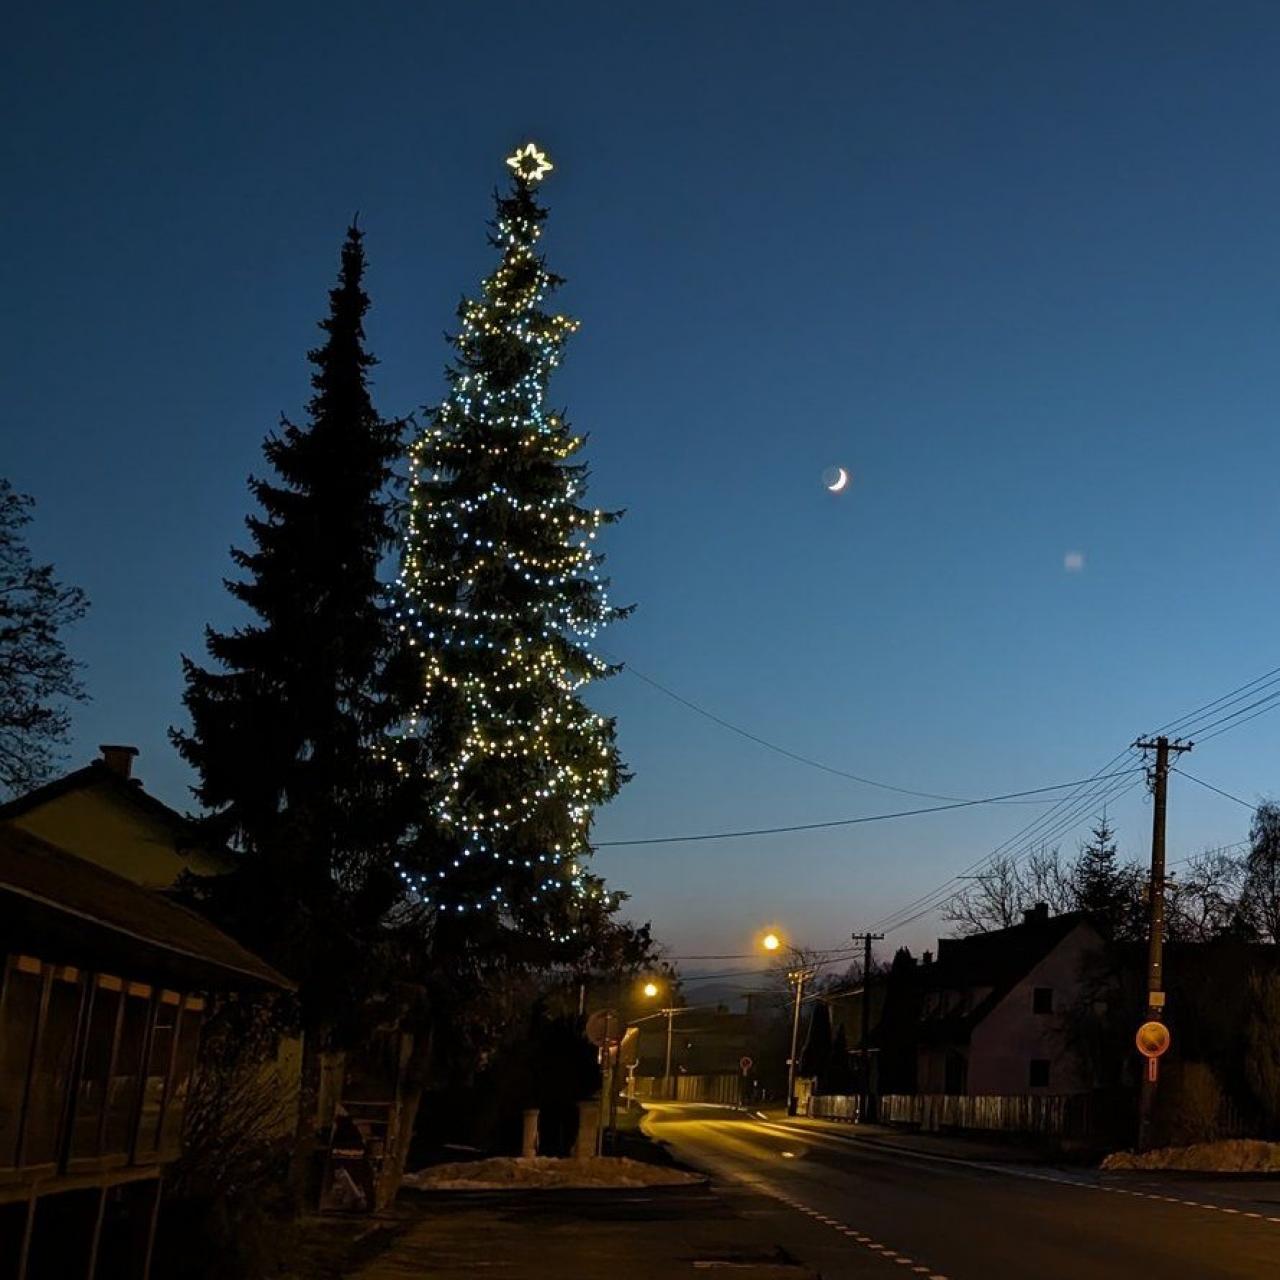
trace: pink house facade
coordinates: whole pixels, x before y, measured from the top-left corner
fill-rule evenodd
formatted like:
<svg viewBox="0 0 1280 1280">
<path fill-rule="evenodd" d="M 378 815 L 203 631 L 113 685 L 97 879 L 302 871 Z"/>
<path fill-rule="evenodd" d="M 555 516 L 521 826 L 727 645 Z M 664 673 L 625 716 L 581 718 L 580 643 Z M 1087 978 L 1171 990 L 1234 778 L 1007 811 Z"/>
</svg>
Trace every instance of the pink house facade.
<svg viewBox="0 0 1280 1280">
<path fill-rule="evenodd" d="M 1036 907 L 1015 927 L 966 938 L 941 940 L 935 963 L 923 967 L 917 1057 L 917 1091 L 922 1094 L 1013 1095 L 1061 1095 L 1088 1091 L 1091 1083 L 1082 1077 L 1066 1044 L 1064 1017 L 1079 995 L 1082 965 L 1103 946 L 1100 934 L 1081 912 L 1051 917 L 1043 907 Z"/>
</svg>

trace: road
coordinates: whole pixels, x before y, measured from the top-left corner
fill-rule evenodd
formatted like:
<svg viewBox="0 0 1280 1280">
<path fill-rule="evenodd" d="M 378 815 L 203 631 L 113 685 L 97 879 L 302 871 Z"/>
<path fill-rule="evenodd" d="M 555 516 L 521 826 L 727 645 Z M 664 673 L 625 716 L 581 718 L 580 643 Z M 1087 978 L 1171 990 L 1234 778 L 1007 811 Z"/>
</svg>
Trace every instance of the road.
<svg viewBox="0 0 1280 1280">
<path fill-rule="evenodd" d="M 711 1175 L 717 1187 L 742 1204 L 753 1201 L 783 1247 L 819 1271 L 825 1280 L 874 1280 L 894 1274 L 938 1280 L 1132 1280 L 1139 1276 L 1166 1280 L 1253 1280 L 1280 1276 L 1280 1182 L 1186 1179 L 1173 1175 L 1103 1174 L 1045 1166 L 1009 1165 L 924 1155 L 877 1144 L 856 1134 L 712 1107 L 652 1103 L 644 1127 L 679 1157 Z"/>
</svg>

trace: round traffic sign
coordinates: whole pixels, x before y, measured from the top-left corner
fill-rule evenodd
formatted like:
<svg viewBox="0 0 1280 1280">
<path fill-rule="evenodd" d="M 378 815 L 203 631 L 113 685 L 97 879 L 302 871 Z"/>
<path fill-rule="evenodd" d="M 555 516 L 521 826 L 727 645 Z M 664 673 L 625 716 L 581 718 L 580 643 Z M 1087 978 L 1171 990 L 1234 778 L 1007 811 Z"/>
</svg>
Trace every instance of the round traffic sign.
<svg viewBox="0 0 1280 1280">
<path fill-rule="evenodd" d="M 1171 1042 L 1171 1035 L 1168 1028 L 1162 1023 L 1154 1020 L 1143 1023 L 1139 1028 L 1135 1037 L 1137 1048 L 1142 1055 L 1150 1059 L 1158 1058 L 1169 1049 Z"/>
<path fill-rule="evenodd" d="M 584 1029 L 586 1037 L 590 1042 L 598 1047 L 603 1047 L 616 1041 L 619 1028 L 619 1021 L 616 1011 L 609 1009 L 602 1009 L 591 1014 L 588 1018 Z"/>
<path fill-rule="evenodd" d="M 749 1072 L 753 1066 L 753 1059 L 748 1056 L 743 1056 L 740 1060 L 740 1065 L 741 1071 L 745 1074 Z"/>
</svg>

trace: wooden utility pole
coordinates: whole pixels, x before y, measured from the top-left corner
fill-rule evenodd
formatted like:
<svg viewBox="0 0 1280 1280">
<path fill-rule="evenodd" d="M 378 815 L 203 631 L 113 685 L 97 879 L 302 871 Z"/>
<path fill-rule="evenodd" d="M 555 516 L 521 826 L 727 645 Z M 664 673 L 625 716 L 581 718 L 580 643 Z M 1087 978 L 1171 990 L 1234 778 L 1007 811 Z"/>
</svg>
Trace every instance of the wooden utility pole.
<svg viewBox="0 0 1280 1280">
<path fill-rule="evenodd" d="M 817 971 L 800 968 L 788 973 L 788 980 L 795 984 L 795 994 L 790 1058 L 788 1062 L 787 1113 L 790 1117 L 796 1115 L 798 1109 L 795 1085 L 797 1071 L 798 1039 L 801 1007 L 805 984 Z"/>
<path fill-rule="evenodd" d="M 851 939 L 854 943 L 861 941 L 863 945 L 863 960 L 860 1040 L 862 1057 L 861 1089 L 858 1120 L 864 1122 L 869 1119 L 870 1097 L 870 1048 L 869 1044 L 870 1022 L 870 979 L 872 942 L 884 938 L 883 933 L 851 934 Z"/>
<path fill-rule="evenodd" d="M 666 1016 L 667 1020 L 666 1035 L 666 1046 L 663 1093 L 666 1098 L 674 1098 L 671 1088 L 673 1022 L 675 1007 L 669 1007 L 662 1011 Z"/>
<path fill-rule="evenodd" d="M 1147 1021 L 1164 1023 L 1165 995 L 1163 952 L 1165 924 L 1165 851 L 1167 784 L 1170 757 L 1192 749 L 1193 743 L 1172 742 L 1164 735 L 1151 740 L 1139 740 L 1133 745 L 1138 749 L 1155 752 L 1155 765 L 1148 773 L 1154 801 L 1149 896 L 1149 938 L 1147 984 L 1148 996 Z M 1147 1060 L 1141 1083 L 1137 1147 L 1140 1152 L 1149 1148 L 1156 1095 L 1158 1060 L 1153 1057 Z"/>
</svg>

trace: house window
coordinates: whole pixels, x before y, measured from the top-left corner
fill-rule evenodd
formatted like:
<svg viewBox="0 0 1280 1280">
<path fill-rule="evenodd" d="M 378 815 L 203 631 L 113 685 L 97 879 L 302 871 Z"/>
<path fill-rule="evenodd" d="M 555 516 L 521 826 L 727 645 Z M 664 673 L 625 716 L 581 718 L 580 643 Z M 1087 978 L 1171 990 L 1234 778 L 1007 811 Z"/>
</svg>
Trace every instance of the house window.
<svg viewBox="0 0 1280 1280">
<path fill-rule="evenodd" d="M 158 1149 L 161 1114 L 170 1077 L 181 999 L 177 992 L 162 991 L 155 1006 L 149 1057 L 143 1088 L 140 1120 L 135 1151 L 143 1155 L 149 1155 Z"/>
<path fill-rule="evenodd" d="M 28 1166 L 54 1163 L 57 1158 L 65 1103 L 84 988 L 83 978 L 75 968 L 45 966 L 49 979 L 46 1004 L 33 1060 L 23 1143 L 23 1163 Z"/>
<path fill-rule="evenodd" d="M 0 1167 L 12 1167 L 18 1163 L 18 1141 L 27 1088 L 31 1057 L 42 999 L 43 984 L 42 967 L 39 961 L 31 957 L 19 956 L 10 960 L 0 1001 Z"/>
<path fill-rule="evenodd" d="M 1053 1014 L 1053 987 L 1035 987 L 1033 991 L 1033 1014 Z"/>
<path fill-rule="evenodd" d="M 1034 1088 L 1048 1087 L 1050 1080 L 1050 1059 L 1031 1059 L 1029 1066 L 1029 1087 Z"/>
<path fill-rule="evenodd" d="M 125 995 L 115 1059 L 112 1065 L 106 1091 L 106 1116 L 103 1143 L 103 1155 L 128 1155 L 131 1147 L 137 1102 L 142 1080 L 142 1066 L 147 1025 L 151 1006 L 151 988 L 145 984 L 130 982 L 125 985 Z"/>
<path fill-rule="evenodd" d="M 102 1119 L 116 1040 L 124 983 L 120 978 L 104 974 L 98 976 L 93 990 L 75 1110 L 71 1155 L 75 1159 L 96 1158 L 101 1154 Z"/>
</svg>

